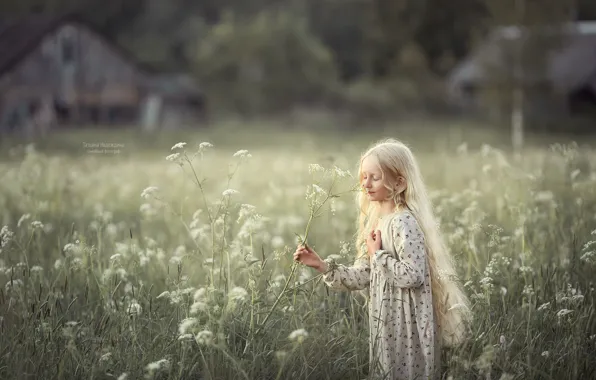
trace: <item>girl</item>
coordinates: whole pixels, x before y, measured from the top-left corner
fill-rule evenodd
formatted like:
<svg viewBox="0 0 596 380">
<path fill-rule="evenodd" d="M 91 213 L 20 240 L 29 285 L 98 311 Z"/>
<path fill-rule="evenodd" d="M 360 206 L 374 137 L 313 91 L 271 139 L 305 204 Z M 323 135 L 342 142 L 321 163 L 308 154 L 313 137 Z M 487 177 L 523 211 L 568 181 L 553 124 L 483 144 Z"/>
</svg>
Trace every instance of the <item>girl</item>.
<svg viewBox="0 0 596 380">
<path fill-rule="evenodd" d="M 357 198 L 360 210 L 356 245 L 361 251 L 352 267 L 337 264 L 331 259 L 322 260 L 312 248 L 299 245 L 294 254 L 294 259 L 323 273 L 323 279 L 329 287 L 340 290 L 360 290 L 368 287 L 368 308 L 370 332 L 370 372 L 373 377 L 387 379 L 437 379 L 440 375 L 440 346 L 461 343 L 466 332 L 466 324 L 471 317 L 468 299 L 455 279 L 456 275 L 451 257 L 443 242 L 434 219 L 432 208 L 418 165 L 410 149 L 401 142 L 391 139 L 375 145 L 362 155 L 358 172 L 362 189 Z"/>
</svg>

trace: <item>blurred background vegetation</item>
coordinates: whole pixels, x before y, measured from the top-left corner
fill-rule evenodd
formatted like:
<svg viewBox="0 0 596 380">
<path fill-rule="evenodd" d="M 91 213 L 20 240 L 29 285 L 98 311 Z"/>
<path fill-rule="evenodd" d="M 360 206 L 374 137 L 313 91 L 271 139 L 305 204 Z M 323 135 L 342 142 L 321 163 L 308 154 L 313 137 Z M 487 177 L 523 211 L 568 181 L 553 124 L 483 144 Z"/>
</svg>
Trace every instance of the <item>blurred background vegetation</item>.
<svg viewBox="0 0 596 380">
<path fill-rule="evenodd" d="M 303 106 L 313 109 L 319 107 L 339 113 L 348 110 L 358 121 L 417 114 L 450 114 L 445 99 L 444 81 L 447 74 L 485 38 L 488 32 L 501 25 L 533 25 L 557 22 L 596 19 L 596 3 L 590 0 L 455 0 L 448 2 L 437 0 L 201 0 L 116 0 L 107 2 L 99 0 L 5 0 L 0 5 L 0 15 L 14 15 L 35 13 L 52 14 L 76 11 L 107 35 L 131 51 L 139 60 L 159 69 L 189 72 L 206 92 L 212 114 L 232 112 L 247 117 L 277 114 L 285 115 Z"/>
</svg>

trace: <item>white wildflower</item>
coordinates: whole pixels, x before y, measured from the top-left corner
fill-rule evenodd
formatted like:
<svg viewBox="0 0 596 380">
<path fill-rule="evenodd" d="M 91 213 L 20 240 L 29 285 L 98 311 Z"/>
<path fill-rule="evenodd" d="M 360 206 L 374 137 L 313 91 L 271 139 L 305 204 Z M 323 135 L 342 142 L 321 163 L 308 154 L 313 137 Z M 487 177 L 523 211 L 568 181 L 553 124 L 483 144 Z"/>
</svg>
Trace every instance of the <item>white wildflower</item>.
<svg viewBox="0 0 596 380">
<path fill-rule="evenodd" d="M 43 270 L 44 269 L 40 266 L 36 265 L 30 268 L 31 272 L 36 273 L 41 273 Z"/>
<path fill-rule="evenodd" d="M 532 297 L 535 293 L 535 292 L 531 284 L 527 284 L 529 285 L 525 285 L 523 290 L 522 293 L 524 295 L 529 296 L 527 297 Z"/>
<path fill-rule="evenodd" d="M 291 312 L 290 313 L 294 311 L 294 307 L 291 305 L 287 305 L 282 308 L 282 311 L 285 313 Z"/>
<path fill-rule="evenodd" d="M 326 195 L 326 191 L 318 185 L 317 184 L 313 184 L 312 187 L 314 191 L 317 195 L 322 195 L 322 196 Z"/>
<path fill-rule="evenodd" d="M 63 266 L 64 265 L 62 260 L 61 259 L 57 259 L 54 264 L 54 268 L 57 270 L 61 269 Z"/>
<path fill-rule="evenodd" d="M 180 335 L 183 335 L 188 333 L 190 329 L 198 323 L 198 320 L 195 318 L 184 318 L 179 324 L 178 330 Z"/>
<path fill-rule="evenodd" d="M 117 379 L 118 380 L 127 380 L 128 376 L 128 373 L 125 372 L 121 374 Z"/>
<path fill-rule="evenodd" d="M 289 334 L 289 338 L 290 340 L 301 344 L 308 335 L 308 332 L 304 329 L 297 329 L 299 330 L 295 330 Z"/>
<path fill-rule="evenodd" d="M 17 224 L 17 227 L 20 227 L 22 223 L 23 223 L 27 220 L 30 219 L 31 215 L 28 213 L 22 215 Z"/>
<path fill-rule="evenodd" d="M 191 315 L 195 315 L 199 313 L 199 312 L 203 312 L 207 310 L 208 309 L 208 305 L 204 302 L 200 301 L 195 301 L 191 306 L 190 313 Z"/>
<path fill-rule="evenodd" d="M 0 231 L 0 247 L 3 247 L 9 243 L 12 239 L 14 235 L 14 233 L 13 232 L 9 230 L 8 226 L 4 225 Z"/>
<path fill-rule="evenodd" d="M 32 228 L 35 229 L 43 229 L 44 227 L 43 223 L 39 221 L 33 221 L 31 224 Z"/>
<path fill-rule="evenodd" d="M 161 294 L 156 297 L 156 299 L 164 298 L 168 298 L 170 297 L 170 293 L 169 291 L 165 291 L 161 293 Z"/>
<path fill-rule="evenodd" d="M 154 376 L 155 372 L 162 370 L 168 370 L 170 367 L 170 361 L 167 359 L 162 359 L 156 362 L 149 363 L 145 368 L 149 373 L 148 372 L 148 377 L 151 378 Z"/>
<path fill-rule="evenodd" d="M 557 317 L 562 317 L 573 312 L 574 311 L 566 309 L 562 309 L 557 312 Z"/>
<path fill-rule="evenodd" d="M 166 158 L 167 161 L 173 161 L 171 162 L 177 161 L 180 157 L 180 153 L 175 153 L 168 155 Z"/>
<path fill-rule="evenodd" d="M 545 310 L 549 308 L 550 306 L 550 302 L 547 302 L 542 304 L 536 309 L 539 311 Z"/>
<path fill-rule="evenodd" d="M 78 270 L 82 268 L 83 264 L 82 258 L 76 257 L 72 259 L 72 260 L 70 263 L 70 268 L 74 270 Z"/>
<path fill-rule="evenodd" d="M 483 144 L 481 147 L 481 154 L 483 157 L 487 157 L 490 153 L 492 150 L 491 146 L 487 144 Z"/>
<path fill-rule="evenodd" d="M 132 315 L 140 315 L 142 311 L 142 307 L 140 305 L 136 300 L 132 300 L 129 305 L 128 308 L 128 313 Z"/>
<path fill-rule="evenodd" d="M 173 146 L 172 146 L 171 150 L 180 149 L 184 148 L 184 147 L 186 144 L 186 142 L 181 142 L 177 143 Z"/>
<path fill-rule="evenodd" d="M 502 346 L 506 345 L 506 339 L 504 335 L 501 335 L 499 339 L 499 341 Z"/>
<path fill-rule="evenodd" d="M 325 170 L 323 167 L 318 164 L 309 164 L 308 169 L 310 174 L 317 172 L 324 172 Z"/>
<path fill-rule="evenodd" d="M 246 150 L 239 150 L 235 153 L 234 153 L 233 157 L 238 158 L 250 158 L 253 156 Z"/>
<path fill-rule="evenodd" d="M 468 150 L 468 146 L 467 142 L 463 142 L 463 143 L 459 145 L 456 149 L 456 152 L 461 155 L 462 155 L 466 154 Z"/>
<path fill-rule="evenodd" d="M 198 289 L 197 289 L 193 296 L 194 301 L 197 301 L 204 300 L 207 294 L 207 290 L 204 288 L 200 288 Z"/>
<path fill-rule="evenodd" d="M 212 332 L 207 330 L 204 330 L 199 332 L 196 336 L 196 342 L 201 345 L 211 345 L 213 342 L 213 338 L 214 336 Z"/>
<path fill-rule="evenodd" d="M 160 189 L 154 186 L 150 186 L 150 187 L 145 188 L 141 194 L 141 197 L 145 199 L 147 199 Z"/>
<path fill-rule="evenodd" d="M 479 281 L 481 285 L 485 290 L 490 291 L 493 287 L 493 282 L 492 284 L 493 279 L 492 278 L 487 276 L 483 278 Z"/>
<path fill-rule="evenodd" d="M 182 258 L 177 256 L 174 256 L 170 258 L 169 262 L 174 265 L 180 265 L 182 261 Z"/>
<path fill-rule="evenodd" d="M 248 296 L 248 292 L 242 287 L 234 287 L 229 291 L 228 296 L 230 299 L 235 300 L 241 300 L 239 301 L 245 300 Z"/>
<path fill-rule="evenodd" d="M 542 357 L 548 358 L 550 354 L 549 351 L 543 351 L 541 354 Z"/>
<path fill-rule="evenodd" d="M 336 166 L 334 166 L 333 169 L 335 173 L 336 176 L 340 178 L 348 177 L 352 177 L 351 173 L 347 170 L 343 170 Z"/>
<path fill-rule="evenodd" d="M 23 286 L 24 284 L 22 280 L 20 279 L 14 279 L 10 280 L 6 283 L 5 288 L 6 292 L 8 292 L 13 289 L 17 289 Z"/>
<path fill-rule="evenodd" d="M 108 362 L 111 361 L 112 357 L 112 356 L 111 352 L 107 352 L 100 357 L 99 362 L 102 363 Z"/>
<path fill-rule="evenodd" d="M 226 190 L 222 192 L 222 196 L 225 197 L 231 196 L 240 193 L 236 190 L 232 189 L 226 189 Z"/>
</svg>

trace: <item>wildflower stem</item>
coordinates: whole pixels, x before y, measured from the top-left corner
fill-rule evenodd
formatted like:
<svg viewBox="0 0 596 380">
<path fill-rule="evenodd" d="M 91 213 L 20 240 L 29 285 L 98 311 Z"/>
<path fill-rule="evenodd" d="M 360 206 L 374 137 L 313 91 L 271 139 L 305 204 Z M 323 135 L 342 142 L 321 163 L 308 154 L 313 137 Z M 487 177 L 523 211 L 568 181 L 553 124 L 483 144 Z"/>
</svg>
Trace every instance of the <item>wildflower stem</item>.
<svg viewBox="0 0 596 380">
<path fill-rule="evenodd" d="M 209 366 L 207 363 L 203 353 L 203 351 L 200 346 L 199 349 L 199 351 L 204 364 L 204 367 L 207 371 L 209 375 L 208 379 L 209 378 L 212 379 L 213 377 L 210 370 Z"/>
<path fill-rule="evenodd" d="M 276 299 L 270 310 L 257 330 L 255 335 L 258 335 L 268 320 L 279 303 L 282 297 L 285 293 L 292 278 L 296 270 L 298 264 L 295 261 L 292 265 L 292 268 L 290 274 L 287 279 L 282 290 Z M 310 214 L 309 219 L 306 226 L 304 237 L 302 240 L 303 245 L 307 246 L 307 238 L 310 230 L 311 224 L 313 220 L 315 215 L 323 206 L 330 197 L 331 189 L 333 187 L 334 181 L 330 187 L 329 191 L 327 193 L 326 197 L 316 209 L 312 208 Z"/>
<path fill-rule="evenodd" d="M 223 348 L 218 345 L 215 345 L 224 355 L 225 356 L 236 366 L 246 380 L 250 380 L 250 379 L 239 363 Z"/>
<path fill-rule="evenodd" d="M 192 236 L 192 232 L 187 224 L 184 220 L 181 214 L 177 212 L 166 202 L 163 203 L 172 211 L 172 213 L 178 217 L 190 236 Z M 194 238 L 192 239 L 195 244 L 196 247 L 200 254 L 201 252 L 200 247 L 199 245 Z"/>
<path fill-rule="evenodd" d="M 191 169 L 195 178 L 197 186 L 199 187 L 207 213 L 207 214 L 211 224 L 213 220 L 210 213 L 204 190 L 195 170 L 194 167 L 185 152 L 184 156 L 187 162 L 188 162 Z"/>
</svg>

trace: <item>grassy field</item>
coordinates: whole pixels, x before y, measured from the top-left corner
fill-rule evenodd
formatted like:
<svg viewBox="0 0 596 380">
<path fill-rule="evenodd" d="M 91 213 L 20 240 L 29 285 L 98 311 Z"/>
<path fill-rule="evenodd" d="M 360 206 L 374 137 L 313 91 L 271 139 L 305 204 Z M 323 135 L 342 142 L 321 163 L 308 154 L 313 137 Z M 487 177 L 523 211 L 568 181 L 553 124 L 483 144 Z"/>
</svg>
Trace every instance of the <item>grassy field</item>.
<svg viewBox="0 0 596 380">
<path fill-rule="evenodd" d="M 459 126 L 392 126 L 347 133 L 328 128 L 302 130 L 268 125 L 233 125 L 148 137 L 133 131 L 73 131 L 57 133 L 32 147 L 4 140 L 0 168 L 1 249 L 0 254 L 0 379 L 362 379 L 368 376 L 367 324 L 361 295 L 329 291 L 314 271 L 291 263 L 298 237 L 305 237 L 324 258 L 335 254 L 344 264 L 353 262 L 352 240 L 355 229 L 354 177 L 359 154 L 380 137 L 397 137 L 410 145 L 420 161 L 447 243 L 456 257 L 466 289 L 474 304 L 474 335 L 459 348 L 443 350 L 442 372 L 447 379 L 584 379 L 596 377 L 596 333 L 594 280 L 596 276 L 596 155 L 584 139 L 581 145 L 570 143 L 573 138 L 534 138 L 519 158 L 507 153 L 507 136 Z"/>
</svg>

